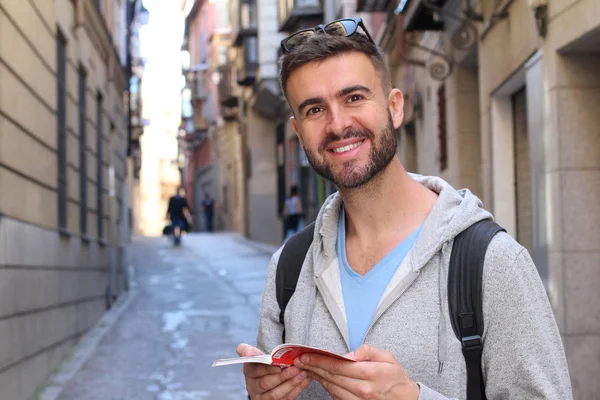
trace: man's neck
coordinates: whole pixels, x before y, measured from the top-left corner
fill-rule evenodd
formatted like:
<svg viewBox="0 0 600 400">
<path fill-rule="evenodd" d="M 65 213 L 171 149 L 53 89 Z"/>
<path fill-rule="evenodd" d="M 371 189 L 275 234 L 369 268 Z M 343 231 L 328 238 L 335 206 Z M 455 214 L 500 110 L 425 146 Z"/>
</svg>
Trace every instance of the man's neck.
<svg viewBox="0 0 600 400">
<path fill-rule="evenodd" d="M 403 237 L 422 224 L 431 210 L 437 198 L 437 194 L 413 180 L 404 169 L 399 160 L 395 158 L 390 164 L 367 184 L 357 189 L 343 189 L 339 191 L 343 200 L 345 212 L 347 217 L 346 223 L 347 237 L 358 237 L 361 242 L 365 243 L 388 237 L 391 235 Z"/>
</svg>

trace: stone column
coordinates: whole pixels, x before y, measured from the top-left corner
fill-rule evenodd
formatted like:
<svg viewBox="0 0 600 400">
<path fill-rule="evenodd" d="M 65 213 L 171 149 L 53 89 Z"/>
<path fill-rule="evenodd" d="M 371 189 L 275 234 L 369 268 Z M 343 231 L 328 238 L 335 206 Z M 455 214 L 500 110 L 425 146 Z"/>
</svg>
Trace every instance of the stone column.
<svg viewBox="0 0 600 400">
<path fill-rule="evenodd" d="M 596 379 L 600 366 L 600 114 L 597 109 L 600 102 L 600 56 L 580 54 L 566 55 L 551 52 L 545 64 L 547 98 L 549 102 L 547 120 L 546 163 L 549 261 L 549 292 L 564 339 L 576 399 L 595 398 L 600 390 L 600 380 Z"/>
</svg>

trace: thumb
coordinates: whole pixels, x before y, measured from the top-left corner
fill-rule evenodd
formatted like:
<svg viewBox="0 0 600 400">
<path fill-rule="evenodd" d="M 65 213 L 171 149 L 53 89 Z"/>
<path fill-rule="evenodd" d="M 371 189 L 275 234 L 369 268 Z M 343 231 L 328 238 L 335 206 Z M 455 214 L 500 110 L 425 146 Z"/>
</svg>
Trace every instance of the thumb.
<svg viewBox="0 0 600 400">
<path fill-rule="evenodd" d="M 264 354 L 262 351 L 255 347 L 244 343 L 238 345 L 236 350 L 239 356 L 243 357 L 260 355 Z"/>
<path fill-rule="evenodd" d="M 385 350 L 381 349 L 368 345 L 362 345 L 353 352 L 354 358 L 357 361 L 371 361 L 378 362 L 397 363 L 397 361 L 393 354 Z"/>
</svg>

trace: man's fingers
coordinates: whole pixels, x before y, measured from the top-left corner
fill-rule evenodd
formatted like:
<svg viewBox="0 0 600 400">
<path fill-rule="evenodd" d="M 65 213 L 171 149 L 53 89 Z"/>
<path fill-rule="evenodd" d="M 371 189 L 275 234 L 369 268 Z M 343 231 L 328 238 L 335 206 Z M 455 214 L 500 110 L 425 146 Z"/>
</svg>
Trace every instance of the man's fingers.
<svg viewBox="0 0 600 400">
<path fill-rule="evenodd" d="M 312 377 L 320 382 L 326 382 L 342 388 L 353 393 L 359 393 L 365 386 L 368 382 L 362 379 L 345 376 L 337 374 L 327 370 L 315 367 L 310 367 L 309 372 L 309 377 Z"/>
<path fill-rule="evenodd" d="M 362 345 L 355 350 L 353 356 L 356 361 L 371 361 L 391 363 L 397 363 L 397 360 L 391 352 L 368 345 Z"/>
<path fill-rule="evenodd" d="M 355 362 L 347 360 L 342 360 L 327 356 L 316 354 L 304 354 L 298 359 L 296 359 L 294 365 L 302 369 L 312 371 L 316 368 L 322 371 L 326 371 L 331 374 L 345 376 L 358 379 L 365 379 L 364 367 Z"/>
<path fill-rule="evenodd" d="M 295 368 L 293 369 L 297 371 L 287 371 L 292 368 L 288 368 L 281 373 L 279 377 L 273 377 L 273 375 L 268 375 L 258 379 L 255 382 L 256 386 L 256 394 L 261 394 L 261 399 L 276 399 L 293 398 L 290 394 L 303 385 L 307 385 L 306 381 L 308 381 L 307 372 L 303 371 L 299 371 Z M 297 374 L 290 378 L 292 372 Z M 283 382 L 280 378 L 284 378 Z M 303 388 L 298 394 L 302 392 Z"/>
<path fill-rule="evenodd" d="M 340 400 L 359 400 L 363 398 L 371 398 L 366 395 L 363 397 L 359 397 L 349 390 L 347 390 L 346 386 L 342 383 L 338 382 L 334 383 L 326 379 L 319 375 L 314 373 L 310 373 L 309 376 L 313 379 L 318 381 L 323 387 L 332 397 L 333 399 Z M 345 380 L 351 378 L 344 378 Z"/>
<path fill-rule="evenodd" d="M 302 382 L 296 386 L 289 392 L 288 397 L 289 398 L 294 399 L 300 395 L 310 384 L 312 382 L 312 378 L 311 378 L 307 376 L 304 380 L 300 381 Z"/>
<path fill-rule="evenodd" d="M 274 375 L 280 374 L 283 372 L 281 368 L 277 366 L 268 365 L 262 364 L 248 363 L 244 365 L 244 373 L 247 378 L 255 379 L 260 378 L 267 375 L 276 374 Z"/>
<path fill-rule="evenodd" d="M 277 374 L 282 371 L 280 367 L 254 363 L 245 363 L 244 366 L 244 374 L 249 378 L 258 378 L 268 374 Z M 243 357 L 260 355 L 264 354 L 261 350 L 253 346 L 243 343 L 238 345 L 236 350 L 239 356 Z"/>
<path fill-rule="evenodd" d="M 238 345 L 236 350 L 238 355 L 241 357 L 255 356 L 264 354 L 261 350 L 253 346 L 243 343 Z"/>
</svg>

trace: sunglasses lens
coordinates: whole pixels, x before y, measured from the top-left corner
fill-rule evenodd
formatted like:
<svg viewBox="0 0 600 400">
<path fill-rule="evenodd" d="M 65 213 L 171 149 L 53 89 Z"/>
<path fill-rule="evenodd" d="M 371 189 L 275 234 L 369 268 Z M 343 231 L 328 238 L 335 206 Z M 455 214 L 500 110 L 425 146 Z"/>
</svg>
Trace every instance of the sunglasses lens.
<svg viewBox="0 0 600 400">
<path fill-rule="evenodd" d="M 349 36 L 355 33 L 357 28 L 357 24 L 352 20 L 339 20 L 341 21 L 336 21 L 329 24 L 325 27 L 325 32 L 330 35 L 341 36 Z"/>
<path fill-rule="evenodd" d="M 302 44 L 308 37 L 312 36 L 315 32 L 311 30 L 309 31 L 305 31 L 299 32 L 289 37 L 286 42 L 286 47 L 288 51 L 290 51 L 296 47 Z"/>
</svg>

